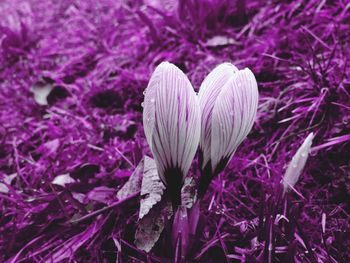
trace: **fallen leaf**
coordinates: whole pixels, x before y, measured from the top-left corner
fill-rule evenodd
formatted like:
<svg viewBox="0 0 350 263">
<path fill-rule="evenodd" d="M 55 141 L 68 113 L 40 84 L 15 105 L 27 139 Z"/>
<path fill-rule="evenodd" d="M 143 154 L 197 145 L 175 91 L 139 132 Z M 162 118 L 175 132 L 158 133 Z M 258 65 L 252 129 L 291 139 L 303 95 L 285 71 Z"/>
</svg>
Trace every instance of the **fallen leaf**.
<svg viewBox="0 0 350 263">
<path fill-rule="evenodd" d="M 142 219 L 150 210 L 156 203 L 160 202 L 164 191 L 165 187 L 158 174 L 158 173 L 155 161 L 151 158 L 145 155 L 144 162 L 144 167 L 142 183 L 141 188 L 141 198 L 140 205 L 139 218 Z"/>
<path fill-rule="evenodd" d="M 1 183 L 0 184 L 0 193 L 8 193 L 9 191 L 9 189 L 5 184 Z"/>
<path fill-rule="evenodd" d="M 131 175 L 128 180 L 124 185 L 118 192 L 117 194 L 117 198 L 121 200 L 135 193 L 140 191 L 142 182 L 142 177 L 144 169 L 144 162 L 145 158 L 143 158 L 139 163 L 132 174 Z"/>
<path fill-rule="evenodd" d="M 9 191 L 9 189 L 7 185 L 11 185 L 12 180 L 17 176 L 17 173 L 16 173 L 9 175 L 5 175 L 2 180 L 3 183 L 0 182 L 0 192 L 4 193 L 8 193 Z"/>
<path fill-rule="evenodd" d="M 208 47 L 212 47 L 223 46 L 227 45 L 238 44 L 233 38 L 230 38 L 226 36 L 222 36 L 218 35 L 219 36 L 215 36 L 208 40 L 205 44 Z"/>
<path fill-rule="evenodd" d="M 170 202 L 163 200 L 162 202 L 158 202 L 149 212 L 149 213 L 142 218 L 139 222 L 135 235 L 135 243 L 136 247 L 147 252 L 151 251 L 151 250 L 158 240 L 164 228 L 166 221 L 170 219 L 172 215 L 172 207 Z"/>
<path fill-rule="evenodd" d="M 73 183 L 77 182 L 72 178 L 71 178 L 69 174 L 64 174 L 56 176 L 52 182 L 52 184 L 59 185 L 63 187 L 67 184 Z"/>
<path fill-rule="evenodd" d="M 53 87 L 51 84 L 47 84 L 43 86 L 38 86 L 34 85 L 31 90 L 31 91 L 34 95 L 34 99 L 37 103 L 38 104 L 43 106 L 48 105 L 48 103 L 47 98 L 51 91 L 52 91 Z"/>
<path fill-rule="evenodd" d="M 186 177 L 185 180 L 184 184 L 182 188 L 181 195 L 182 201 L 182 205 L 190 209 L 196 201 L 197 200 L 197 196 L 195 180 L 194 181 L 193 177 Z"/>
</svg>

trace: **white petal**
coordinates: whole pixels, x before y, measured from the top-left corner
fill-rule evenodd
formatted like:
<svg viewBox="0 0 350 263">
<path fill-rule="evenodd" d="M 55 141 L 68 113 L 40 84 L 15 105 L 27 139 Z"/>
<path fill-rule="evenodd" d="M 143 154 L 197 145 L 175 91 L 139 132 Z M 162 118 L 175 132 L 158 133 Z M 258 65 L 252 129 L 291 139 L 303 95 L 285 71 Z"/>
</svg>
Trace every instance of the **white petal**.
<svg viewBox="0 0 350 263">
<path fill-rule="evenodd" d="M 257 83 L 253 74 L 249 69 L 245 69 L 238 72 L 227 82 L 217 98 L 213 109 L 212 118 L 211 151 L 212 170 L 214 171 L 216 166 L 224 159 L 230 160 L 234 152 L 240 144 L 246 137 L 253 126 L 257 111 L 258 101 L 258 92 Z"/>
<path fill-rule="evenodd" d="M 198 101 L 196 95 L 190 82 L 184 73 L 174 65 L 167 62 L 163 62 L 155 69 L 145 93 L 143 122 L 146 136 L 148 142 L 155 159 L 160 176 L 165 184 L 164 172 L 169 168 L 180 168 L 184 176 L 187 174 L 197 149 L 199 141 L 200 131 L 200 113 Z"/>
<path fill-rule="evenodd" d="M 203 153 L 203 159 L 202 168 L 204 168 L 210 158 L 211 152 L 211 129 L 212 113 L 215 102 L 220 92 L 229 79 L 239 70 L 235 66 L 229 63 L 223 63 L 214 68 L 204 80 L 201 85 L 198 95 L 199 102 L 202 115 L 201 120 L 201 128 L 200 147 Z"/>
<path fill-rule="evenodd" d="M 310 133 L 295 154 L 292 159 L 291 163 L 289 164 L 285 174 L 283 178 L 283 182 L 284 192 L 285 192 L 295 185 L 298 180 L 301 173 L 306 163 L 310 150 L 314 136 L 314 134 Z"/>
</svg>

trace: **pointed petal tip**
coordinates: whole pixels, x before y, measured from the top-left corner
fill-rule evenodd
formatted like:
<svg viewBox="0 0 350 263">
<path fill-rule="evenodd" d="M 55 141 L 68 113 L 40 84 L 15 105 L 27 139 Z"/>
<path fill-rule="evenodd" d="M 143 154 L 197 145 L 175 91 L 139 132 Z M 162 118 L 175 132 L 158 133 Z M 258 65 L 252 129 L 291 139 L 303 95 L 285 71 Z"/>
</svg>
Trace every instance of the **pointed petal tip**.
<svg viewBox="0 0 350 263">
<path fill-rule="evenodd" d="M 167 61 L 164 61 L 162 62 L 156 66 L 156 67 L 154 71 L 161 70 L 159 69 L 164 69 L 164 70 L 169 68 L 172 64 L 171 63 Z"/>
<path fill-rule="evenodd" d="M 238 69 L 235 65 L 230 62 L 224 62 L 216 66 L 216 68 L 221 67 L 226 67 L 236 72 L 237 70 L 238 72 Z"/>
<path fill-rule="evenodd" d="M 313 141 L 314 135 L 312 131 L 306 138 L 301 147 L 307 148 L 307 149 L 309 152 Z"/>
<path fill-rule="evenodd" d="M 306 141 L 312 141 L 314 137 L 315 137 L 313 132 L 312 132 L 307 136 Z"/>
<path fill-rule="evenodd" d="M 255 79 L 256 81 L 255 76 L 251 69 L 247 67 L 246 67 L 242 70 L 240 70 L 241 72 L 252 76 L 254 79 L 254 81 Z"/>
<path fill-rule="evenodd" d="M 156 71 L 158 69 L 162 69 L 167 70 L 172 69 L 177 70 L 183 72 L 178 66 L 168 61 L 163 61 L 156 67 Z"/>
<path fill-rule="evenodd" d="M 217 78 L 221 77 L 222 78 L 230 78 L 227 76 L 232 76 L 239 71 L 238 68 L 231 63 L 229 62 L 225 62 L 215 66 L 213 70 L 207 75 L 211 77 L 211 78 L 215 77 Z"/>
<path fill-rule="evenodd" d="M 166 66 L 171 64 L 173 64 L 168 61 L 163 61 L 157 66 Z"/>
</svg>

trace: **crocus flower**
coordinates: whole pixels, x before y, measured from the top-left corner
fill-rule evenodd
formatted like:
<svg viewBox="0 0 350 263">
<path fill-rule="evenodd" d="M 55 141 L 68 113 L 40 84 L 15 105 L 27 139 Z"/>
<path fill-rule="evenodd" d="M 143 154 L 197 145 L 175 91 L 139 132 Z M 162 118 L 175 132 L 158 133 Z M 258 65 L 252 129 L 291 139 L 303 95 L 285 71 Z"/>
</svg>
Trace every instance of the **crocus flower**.
<svg viewBox="0 0 350 263">
<path fill-rule="evenodd" d="M 143 119 L 145 135 L 156 162 L 159 175 L 172 197 L 173 205 L 178 206 L 181 202 L 181 188 L 185 177 L 188 172 L 199 143 L 200 133 L 200 111 L 197 97 L 189 80 L 183 72 L 173 64 L 166 62 L 162 62 L 155 70 L 151 78 L 145 93 Z"/>
<path fill-rule="evenodd" d="M 199 192 L 203 194 L 210 182 L 213 176 L 221 171 L 232 157 L 236 149 L 246 137 L 252 128 L 257 113 L 258 97 L 258 91 L 256 79 L 251 71 L 247 68 L 243 70 L 239 70 L 230 63 L 225 63 L 216 67 L 206 78 L 201 85 L 199 93 L 199 102 L 202 113 L 201 122 L 201 131 L 200 146 L 202 157 L 202 169 L 203 173 L 200 180 Z"/>
<path fill-rule="evenodd" d="M 287 169 L 282 181 L 283 185 L 284 193 L 294 187 L 294 186 L 298 180 L 306 163 L 310 150 L 314 136 L 314 134 L 310 133 L 295 154 L 287 168 Z"/>
<path fill-rule="evenodd" d="M 201 113 L 202 111 L 201 125 L 200 148 L 203 153 L 202 168 L 206 166 L 210 159 L 211 153 L 211 146 L 212 114 L 215 102 L 223 87 L 228 81 L 238 70 L 235 66 L 229 63 L 223 63 L 218 66 L 208 74 L 208 75 L 204 80 L 200 88 L 198 96 L 200 104 Z"/>
</svg>

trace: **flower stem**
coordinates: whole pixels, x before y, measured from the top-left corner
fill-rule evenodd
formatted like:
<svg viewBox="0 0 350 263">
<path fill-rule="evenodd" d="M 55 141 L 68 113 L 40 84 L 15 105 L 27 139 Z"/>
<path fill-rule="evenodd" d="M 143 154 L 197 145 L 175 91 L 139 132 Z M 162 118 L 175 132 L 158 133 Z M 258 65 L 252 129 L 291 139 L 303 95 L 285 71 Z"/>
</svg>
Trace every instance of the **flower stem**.
<svg viewBox="0 0 350 263">
<path fill-rule="evenodd" d="M 169 168 L 164 173 L 167 185 L 167 189 L 171 203 L 172 201 L 173 210 L 176 211 L 177 209 L 181 204 L 181 191 L 183 183 L 182 178 L 183 178 L 182 173 L 180 168 Z"/>
</svg>

